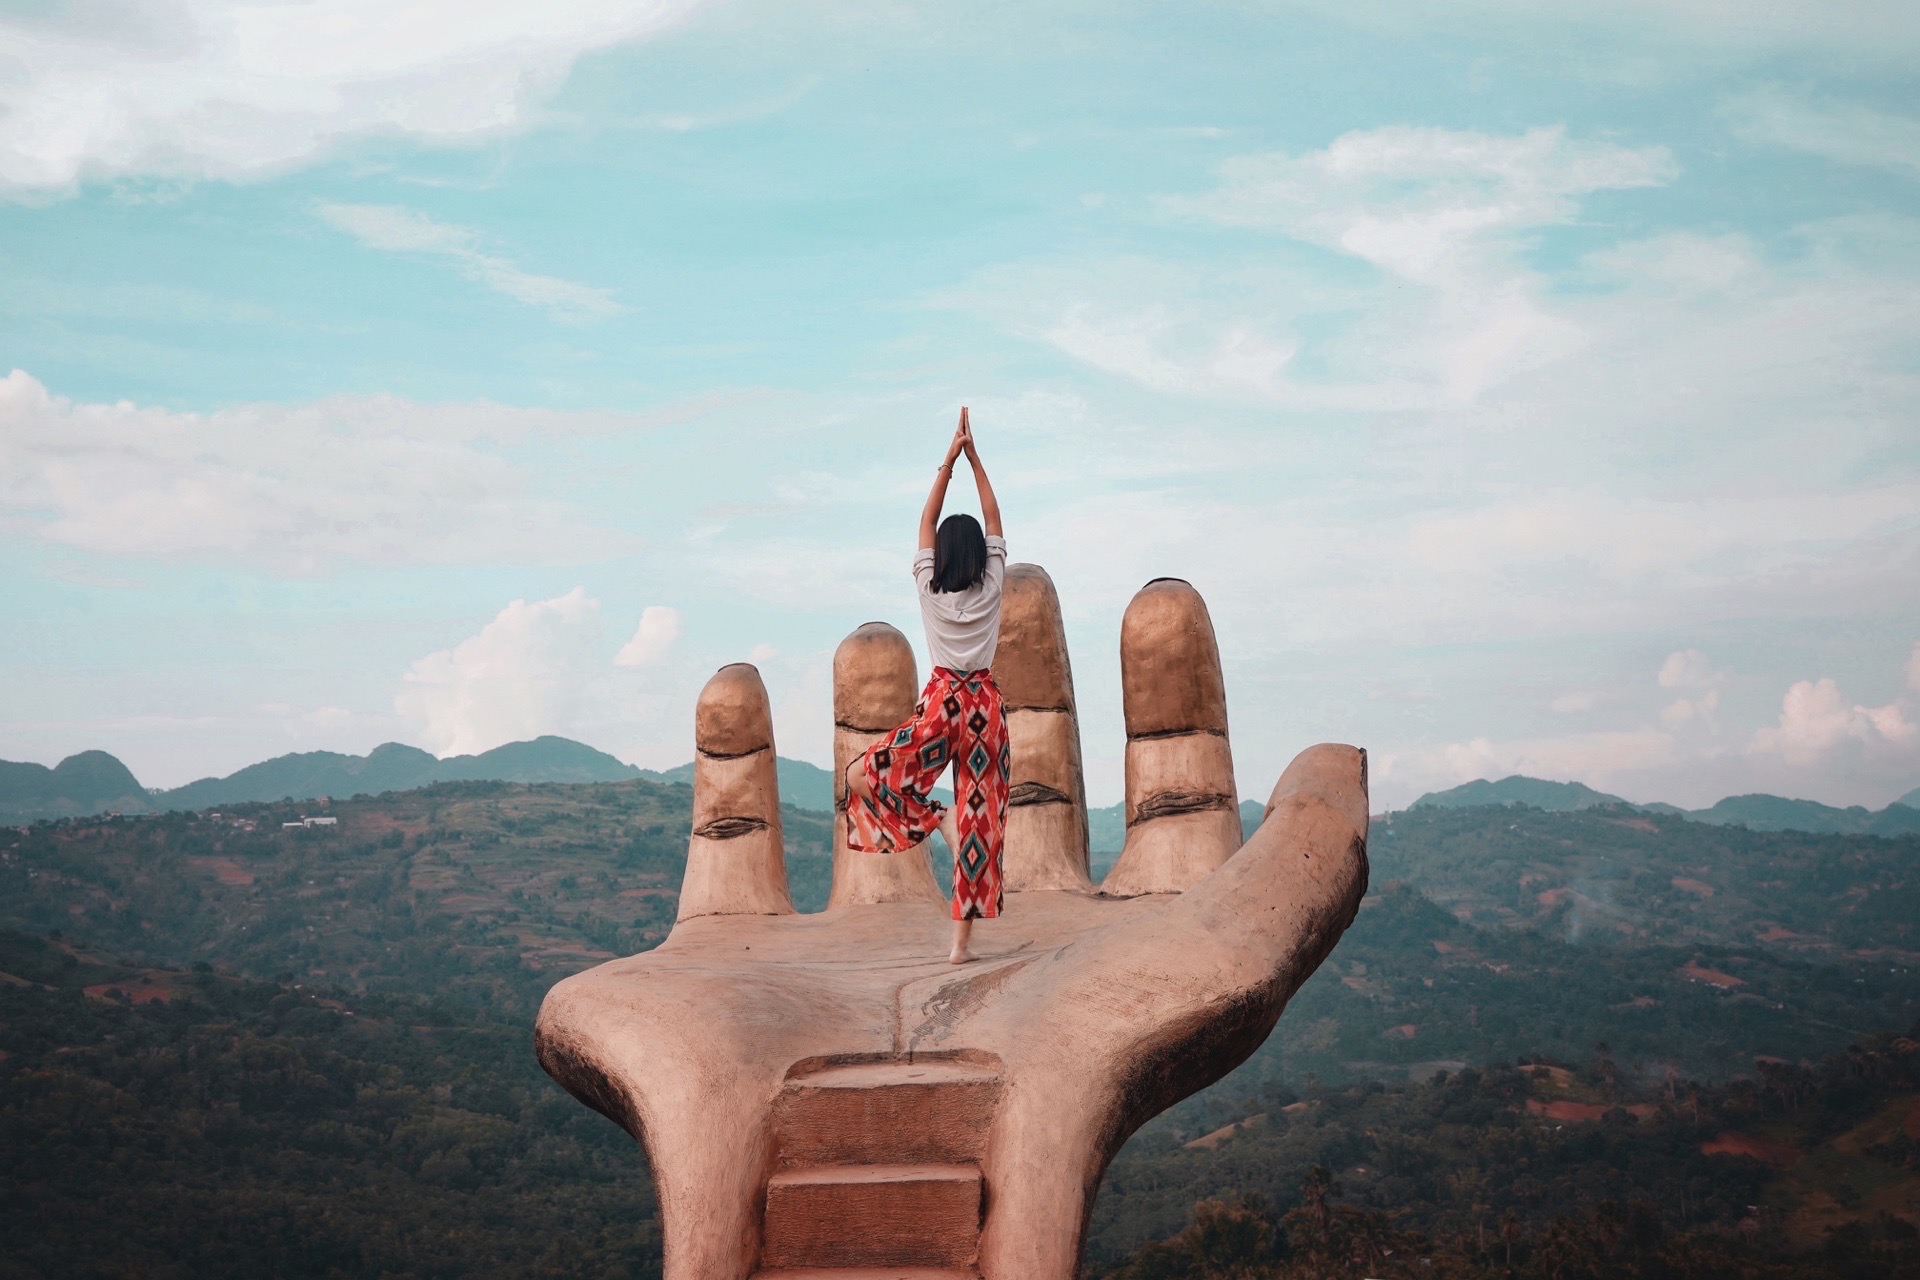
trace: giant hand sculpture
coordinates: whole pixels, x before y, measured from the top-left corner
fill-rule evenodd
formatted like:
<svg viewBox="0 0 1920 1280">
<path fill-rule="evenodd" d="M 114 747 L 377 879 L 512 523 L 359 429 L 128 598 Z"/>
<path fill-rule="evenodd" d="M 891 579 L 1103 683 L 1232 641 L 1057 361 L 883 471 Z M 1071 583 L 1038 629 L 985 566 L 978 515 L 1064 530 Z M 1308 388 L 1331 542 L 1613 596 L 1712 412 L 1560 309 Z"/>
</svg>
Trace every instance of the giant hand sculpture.
<svg viewBox="0 0 1920 1280">
<path fill-rule="evenodd" d="M 1110 1156 L 1144 1120 L 1230 1071 L 1266 1038 L 1285 1004 L 1350 924 L 1366 885 L 1367 780 L 1364 752 L 1330 744 L 1303 751 L 1276 784 L 1260 829 L 1242 847 L 1219 661 L 1206 606 L 1186 582 L 1158 579 L 1137 594 L 1122 622 L 1127 834 L 1123 855 L 1098 889 L 1090 881 L 1077 714 L 1057 596 L 1041 568 L 1009 568 L 996 676 L 1008 703 L 1013 772 L 1003 917 L 976 925 L 977 964 L 945 963 L 946 908 L 925 856 L 858 854 L 836 841 L 833 894 L 825 912 L 796 915 L 786 888 L 771 720 L 758 671 L 740 663 L 715 674 L 697 704 L 693 831 L 676 927 L 656 950 L 589 969 L 554 986 L 538 1017 L 536 1051 L 553 1078 L 643 1142 L 659 1192 L 667 1280 L 846 1275 L 1066 1280 L 1075 1274 L 1093 1197 Z M 912 651 L 898 630 L 868 623 L 841 644 L 835 663 L 836 769 L 910 712 L 917 690 Z"/>
</svg>

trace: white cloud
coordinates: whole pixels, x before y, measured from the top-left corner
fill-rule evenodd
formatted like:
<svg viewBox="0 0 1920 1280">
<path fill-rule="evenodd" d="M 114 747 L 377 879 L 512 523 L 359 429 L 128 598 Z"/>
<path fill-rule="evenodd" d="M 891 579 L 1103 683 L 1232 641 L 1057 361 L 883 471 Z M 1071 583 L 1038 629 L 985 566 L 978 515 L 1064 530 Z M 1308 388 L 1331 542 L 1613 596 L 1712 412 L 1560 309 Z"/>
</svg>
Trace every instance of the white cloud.
<svg viewBox="0 0 1920 1280">
<path fill-rule="evenodd" d="M 1354 287 L 1350 263 L 1236 249 L 1233 270 L 1137 258 L 1027 264 L 987 274 L 944 300 L 1122 380 L 1101 385 L 1093 418 L 1205 422 L 1197 441 L 1170 427 L 1189 470 L 1164 469 L 1156 443 L 1093 448 L 1154 469 L 1150 480 L 1063 491 L 1040 513 L 1050 542 L 1106 589 L 1110 564 L 1151 562 L 1187 576 L 1211 575 L 1216 611 L 1237 613 L 1273 650 L 1324 643 L 1444 643 L 1683 631 L 1708 618 L 1802 619 L 1920 594 L 1920 457 L 1911 427 L 1920 407 L 1910 356 L 1920 336 L 1920 224 L 1892 219 L 1806 225 L 1766 246 L 1744 236 L 1666 235 L 1608 246 L 1547 275 L 1523 263 L 1503 233 L 1448 253 L 1469 299 L 1517 299 L 1541 320 L 1537 334 L 1578 335 L 1536 368 L 1514 347 L 1490 364 L 1466 359 L 1448 289 Z M 1603 181 L 1652 180 L 1659 157 L 1525 133 L 1498 146 L 1466 134 L 1467 191 L 1488 184 L 1529 218 L 1567 216 L 1564 194 Z M 1312 154 L 1311 171 L 1396 172 L 1384 154 L 1418 175 L 1431 157 L 1410 145 L 1379 145 L 1337 164 L 1334 146 Z M 1223 353 L 1258 349 L 1247 337 L 1270 344 L 1236 385 L 1221 373 Z M 1353 181 L 1351 226 L 1373 217 L 1366 182 Z M 1306 193 L 1307 213 L 1337 207 L 1346 196 Z M 1503 175 L 1530 164 L 1539 172 L 1522 182 Z M 1386 190 L 1387 211 L 1412 195 Z M 1455 200 L 1441 179 L 1431 200 Z"/>
<path fill-rule="evenodd" d="M 644 609 L 635 632 L 615 656 L 614 665 L 624 667 L 638 667 L 656 664 L 667 655 L 682 632 L 682 613 L 677 609 L 666 606 L 650 606 Z"/>
<path fill-rule="evenodd" d="M 1799 680 L 1784 695 L 1778 725 L 1760 729 L 1753 739 L 1753 751 L 1779 755 L 1790 764 L 1810 764 L 1843 745 L 1856 743 L 1868 746 L 1906 746 L 1920 737 L 1920 728 L 1906 718 L 1905 709 L 1897 702 L 1874 708 L 1848 702 L 1831 677 L 1815 681 Z"/>
<path fill-rule="evenodd" d="M 1920 693 L 1920 642 L 1916 642 L 1905 664 L 1903 673 L 1906 687 L 1911 692 Z"/>
<path fill-rule="evenodd" d="M 1876 707 L 1849 700 L 1833 678 L 1794 681 L 1782 698 L 1777 721 L 1734 743 L 1721 730 L 1725 673 L 1714 670 L 1696 650 L 1682 650 L 1663 665 L 1666 687 L 1709 688 L 1661 707 L 1657 725 L 1627 721 L 1600 731 L 1505 738 L 1487 735 L 1465 740 L 1396 746 L 1381 753 L 1378 794 L 1387 803 L 1404 803 L 1421 793 L 1476 778 L 1498 778 L 1512 773 L 1579 782 L 1641 802 L 1657 800 L 1702 808 L 1726 795 L 1764 791 L 1787 796 L 1811 796 L 1829 803 L 1878 806 L 1911 789 L 1920 772 L 1920 729 L 1913 700 L 1902 696 Z"/>
<path fill-rule="evenodd" d="M 1555 697 L 1549 704 L 1549 710 L 1557 714 L 1580 714 L 1593 710 L 1599 702 L 1599 695 L 1591 691 L 1574 691 Z"/>
<path fill-rule="evenodd" d="M 453 646 L 416 659 L 403 676 L 393 702 L 416 740 L 441 755 L 478 751 L 544 734 L 566 735 L 652 769 L 677 766 L 691 757 L 694 704 L 703 682 L 720 660 L 738 660 L 738 652 L 687 654 L 679 643 L 684 622 L 679 610 L 665 606 L 647 607 L 633 636 L 610 656 L 602 603 L 583 586 L 548 600 L 513 600 L 480 630 Z M 767 682 L 778 698 L 791 696 L 796 675 L 811 689 L 820 673 L 783 660 Z M 787 726 L 793 743 L 815 750 L 831 733 L 831 716 L 821 713 L 820 722 Z M 816 653 L 807 660 L 816 668 L 826 659 Z"/>
<path fill-rule="evenodd" d="M 203 413 L 182 413 L 125 402 L 88 404 L 52 395 L 33 377 L 17 369 L 0 382 L 0 524 L 59 544 L 112 555 L 234 563 L 295 575 L 321 574 L 346 563 L 387 564 L 578 558 L 630 546 L 624 536 L 592 528 L 568 506 L 530 494 L 524 474 L 503 455 L 501 445 L 563 425 L 592 425 L 599 418 L 479 404 L 424 405 L 387 397 L 345 397 L 304 405 L 245 405 Z"/>
<path fill-rule="evenodd" d="M 1650 293 L 1678 301 L 1730 295 L 1763 279 L 1767 272 L 1756 245 L 1747 237 L 1733 232 L 1712 236 L 1688 232 L 1669 232 L 1645 239 L 1620 244 L 1589 253 L 1585 263 L 1590 272 L 1608 285 L 1629 287 L 1642 297 Z"/>
<path fill-rule="evenodd" d="M 1704 725 L 1710 730 L 1717 729 L 1715 714 L 1719 706 L 1719 690 L 1710 689 L 1695 699 L 1680 698 L 1666 706 L 1661 713 L 1662 723 L 1670 730 L 1677 731 L 1696 724 Z"/>
<path fill-rule="evenodd" d="M 483 751 L 507 742 L 571 730 L 604 663 L 600 604 L 578 586 L 563 596 L 530 604 L 522 599 L 511 602 L 485 627 L 453 648 L 433 652 L 413 663 L 394 702 L 399 713 L 413 724 L 427 747 L 442 756 Z"/>
<path fill-rule="evenodd" d="M 1845 165 L 1878 168 L 1911 176 L 1920 175 L 1920 118 L 1878 110 L 1860 103 L 1818 102 L 1780 89 L 1738 96 L 1727 103 L 1722 111 L 1736 135 L 1746 140 L 1811 154 Z"/>
<path fill-rule="evenodd" d="M 522 128 L 583 53 L 659 35 L 699 6 L 699 0 L 554 0 L 533 6 L 485 0 L 294 0 L 287 2 L 132 0 L 125 4 L 60 6 L 0 19 L 0 59 L 15 69 L 0 81 L 0 190 L 58 192 L 87 180 L 133 175 L 244 179 L 312 161 L 348 138 L 400 135 L 440 144 L 464 143 Z"/>
<path fill-rule="evenodd" d="M 1904 68 L 1920 48 L 1920 11 L 1905 0 L 1771 0 L 1763 5 L 1740 0 L 1569 0 L 1549 5 L 1530 0 L 1380 0 L 1362 6 L 1334 0 L 1293 0 L 1294 6 L 1340 21 L 1391 33 L 1397 40 L 1425 30 L 1451 39 L 1468 29 L 1485 38 L 1519 41 L 1530 59 L 1566 75 L 1644 80 L 1650 77 L 1722 73 L 1727 64 L 1781 57 L 1839 56 L 1849 68 L 1864 60 Z"/>
<path fill-rule="evenodd" d="M 1583 195 L 1668 183 L 1678 171 L 1668 151 L 1569 138 L 1559 127 L 1512 135 L 1392 126 L 1344 134 L 1319 151 L 1241 156 L 1222 164 L 1214 191 L 1161 200 L 1163 210 L 1191 221 L 1272 233 L 1348 260 L 1242 252 L 1212 280 L 1159 264 L 1130 259 L 1079 266 L 1028 263 L 990 273 L 944 300 L 950 305 L 982 312 L 1091 366 L 1163 393 L 1259 402 L 1301 410 L 1393 412 L 1470 404 L 1493 388 L 1580 351 L 1589 341 L 1586 325 L 1543 300 L 1546 282 L 1525 258 L 1532 234 L 1576 219 Z M 1350 268 L 1357 260 L 1373 270 L 1362 280 Z"/>
<path fill-rule="evenodd" d="M 1857 709 L 1883 741 L 1892 744 L 1912 744 L 1920 735 L 1920 726 L 1908 719 L 1906 707 L 1898 701 L 1877 708 L 1861 707 Z"/>
<path fill-rule="evenodd" d="M 1720 677 L 1703 652 L 1695 647 L 1671 653 L 1663 662 L 1657 674 L 1657 681 L 1660 687 L 1669 689 L 1707 687 L 1715 683 Z"/>
<path fill-rule="evenodd" d="M 1220 166 L 1221 185 L 1207 195 L 1167 200 L 1168 208 L 1223 225 L 1275 231 L 1351 254 L 1396 276 L 1425 283 L 1447 283 L 1516 231 L 1570 221 L 1578 210 L 1577 197 L 1599 191 L 1663 185 L 1678 172 L 1666 148 L 1629 149 L 1612 143 L 1572 140 L 1558 127 L 1539 127 L 1518 135 L 1496 135 L 1429 127 L 1392 126 L 1343 134 L 1324 149 L 1299 155 L 1276 153 L 1238 157 Z"/>
<path fill-rule="evenodd" d="M 525 271 L 506 258 L 484 252 L 478 231 L 437 221 L 417 212 L 400 206 L 328 203 L 319 206 L 319 216 L 368 247 L 386 251 L 432 255 L 449 259 L 465 277 L 508 297 L 546 310 L 561 319 L 587 320 L 607 318 L 624 310 L 607 289 Z"/>
<path fill-rule="evenodd" d="M 1187 486 L 1088 497 L 1045 512 L 1027 539 L 1044 532 L 1051 556 L 1100 598 L 1130 594 L 1142 567 L 1211 581 L 1215 611 L 1238 618 L 1273 651 L 1297 646 L 1507 642 L 1681 628 L 1706 616 L 1803 619 L 1809 610 L 1863 598 L 1899 598 L 1920 588 L 1920 538 L 1910 514 L 1920 508 L 1920 480 L 1886 489 L 1699 494 L 1691 503 L 1660 501 L 1617 492 L 1598 478 L 1581 488 L 1530 494 L 1488 486 L 1446 498 L 1384 486 L 1376 495 L 1311 492 L 1318 479 L 1310 472 L 1278 487 L 1284 498 L 1199 492 Z M 1446 466 L 1465 471 L 1481 453 L 1462 443 Z M 1457 513 L 1420 510 L 1440 500 L 1459 503 Z"/>
<path fill-rule="evenodd" d="M 911 584 L 898 551 L 888 546 L 876 546 L 871 535 L 848 538 L 837 545 L 779 535 L 746 539 L 734 536 L 712 546 L 696 546 L 694 552 L 706 572 L 760 603 L 813 613 L 882 608 L 911 597 Z"/>
<path fill-rule="evenodd" d="M 1678 697 L 1661 710 L 1661 720 L 1668 730 L 1677 733 L 1691 730 L 1717 734 L 1719 730 L 1720 685 L 1726 674 L 1716 670 L 1703 652 L 1695 647 L 1672 652 L 1663 662 L 1656 676 L 1657 684 L 1663 689 L 1688 691 L 1691 696 Z"/>
</svg>

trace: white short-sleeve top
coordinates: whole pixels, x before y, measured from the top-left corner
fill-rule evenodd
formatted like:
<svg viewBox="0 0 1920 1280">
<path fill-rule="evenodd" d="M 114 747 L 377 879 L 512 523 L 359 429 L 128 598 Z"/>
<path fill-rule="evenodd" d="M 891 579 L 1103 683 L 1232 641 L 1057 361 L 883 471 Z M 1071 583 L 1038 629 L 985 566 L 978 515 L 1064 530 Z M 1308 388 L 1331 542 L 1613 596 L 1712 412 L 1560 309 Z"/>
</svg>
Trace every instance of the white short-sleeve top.
<svg viewBox="0 0 1920 1280">
<path fill-rule="evenodd" d="M 1002 593 L 1007 552 L 1004 537 L 989 535 L 985 539 L 987 551 L 986 567 L 979 582 L 964 591 L 947 593 L 933 591 L 934 552 L 930 547 L 919 550 L 912 564 L 931 663 L 961 673 L 990 667 L 996 652 L 1000 629 Z"/>
</svg>

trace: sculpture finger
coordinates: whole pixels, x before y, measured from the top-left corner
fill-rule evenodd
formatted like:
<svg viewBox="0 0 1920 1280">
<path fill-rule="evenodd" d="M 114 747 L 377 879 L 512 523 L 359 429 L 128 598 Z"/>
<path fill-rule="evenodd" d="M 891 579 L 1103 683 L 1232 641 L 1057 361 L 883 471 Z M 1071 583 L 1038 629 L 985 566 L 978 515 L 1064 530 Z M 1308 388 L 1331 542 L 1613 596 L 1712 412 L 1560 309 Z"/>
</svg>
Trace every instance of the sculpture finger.
<svg viewBox="0 0 1920 1280">
<path fill-rule="evenodd" d="M 1087 817 L 1077 708 L 1058 594 L 1049 575 L 1039 565 L 1020 563 L 1008 566 L 1004 583 L 1000 638 L 992 669 L 1005 702 L 1011 750 L 1011 777 L 1004 863 L 1005 886 L 1008 891 L 1050 889 L 1090 891 Z"/>
<path fill-rule="evenodd" d="M 869 746 L 912 715 L 917 697 L 917 672 L 912 648 L 903 633 L 883 622 L 870 622 L 856 629 L 837 648 L 833 661 L 834 709 L 835 818 L 833 844 L 833 879 L 828 908 L 868 903 L 918 901 L 945 903 L 928 861 L 929 841 L 906 853 L 880 854 L 849 849 L 846 818 L 846 766 Z"/>
<path fill-rule="evenodd" d="M 677 920 L 719 914 L 789 914 L 793 912 L 785 869 L 772 722 L 766 689 L 755 666 L 737 662 L 722 668 L 705 685 L 696 705 L 693 825 Z"/>
<path fill-rule="evenodd" d="M 1182 891 L 1224 863 L 1242 843 L 1219 656 L 1210 617 L 1200 594 L 1186 581 L 1162 578 L 1148 583 L 1132 600 L 1122 620 L 1121 661 L 1124 711 L 1128 737 L 1125 764 L 1126 845 L 1101 887 L 1105 893 L 1124 896 Z"/>
</svg>

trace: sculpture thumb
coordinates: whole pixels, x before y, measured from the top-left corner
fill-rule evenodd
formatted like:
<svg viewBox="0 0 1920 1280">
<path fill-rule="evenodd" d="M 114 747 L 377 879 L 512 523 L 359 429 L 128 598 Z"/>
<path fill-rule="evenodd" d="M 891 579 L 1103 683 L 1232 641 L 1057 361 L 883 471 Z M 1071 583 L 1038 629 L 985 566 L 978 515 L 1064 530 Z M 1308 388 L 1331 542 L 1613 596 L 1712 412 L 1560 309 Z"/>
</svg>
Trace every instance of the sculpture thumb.
<svg viewBox="0 0 1920 1280">
<path fill-rule="evenodd" d="M 1238 853 L 1182 895 L 1169 909 L 1169 919 L 1185 917 L 1188 927 L 1260 964 L 1301 964 L 1300 980 L 1311 974 L 1349 924 L 1366 889 L 1368 868 L 1365 850 L 1370 822 L 1366 751 L 1342 744 L 1319 744 L 1300 753 L 1275 784 L 1258 829 Z"/>
<path fill-rule="evenodd" d="M 1328 743 L 1302 752 L 1276 785 L 1261 828 L 1230 859 L 1186 892 L 1030 961 L 1001 998 L 982 1011 L 967 1032 L 1003 1054 L 1010 1084 L 991 1135 L 997 1198 L 1013 1212 L 989 1215 L 981 1240 L 982 1273 L 989 1276 L 1070 1276 L 1083 1244 L 1090 1198 L 1109 1159 L 1134 1129 L 1173 1102 L 1222 1078 L 1265 1040 L 1291 996 L 1331 950 L 1357 911 L 1367 885 L 1367 801 L 1365 752 Z"/>
</svg>

